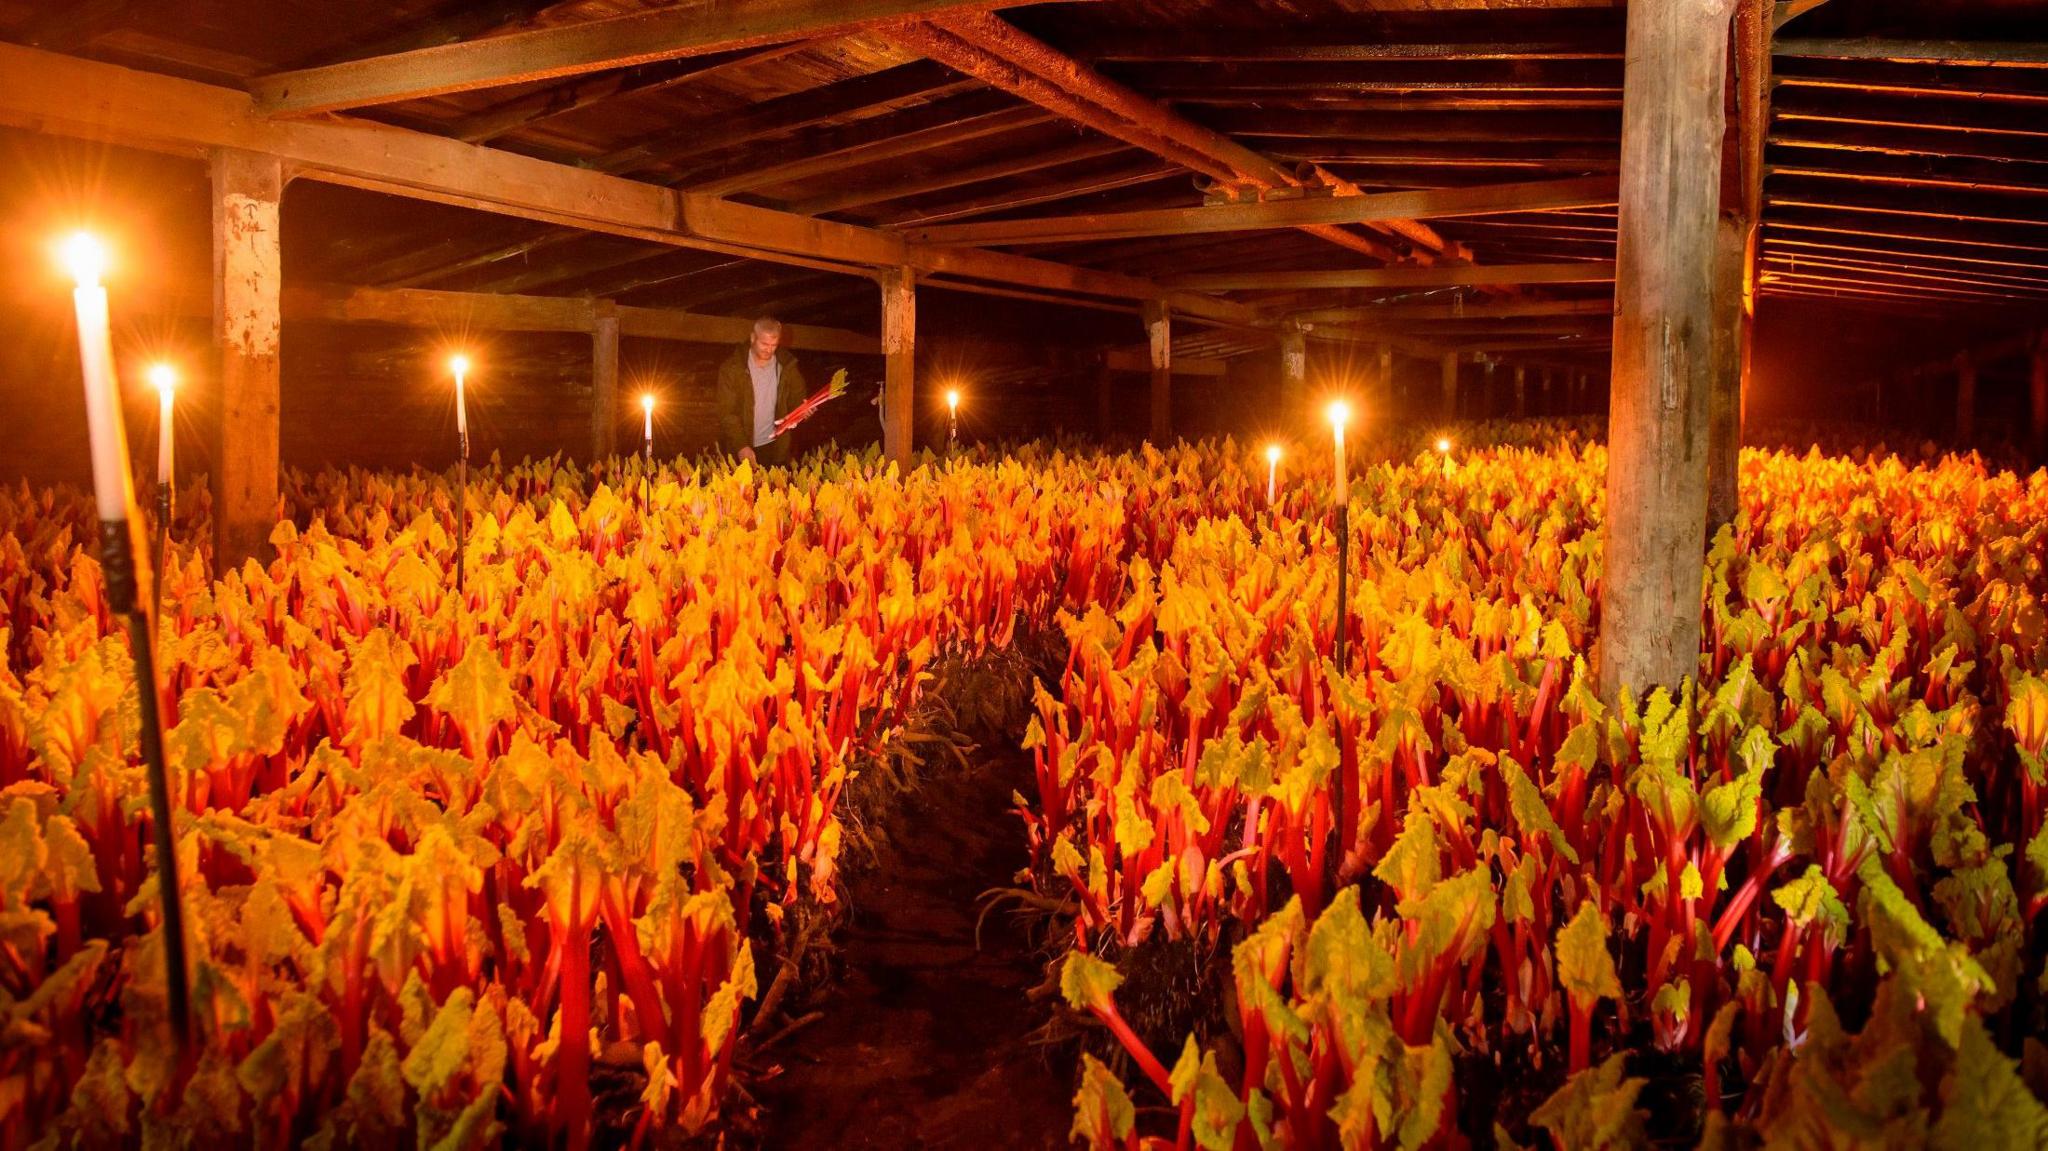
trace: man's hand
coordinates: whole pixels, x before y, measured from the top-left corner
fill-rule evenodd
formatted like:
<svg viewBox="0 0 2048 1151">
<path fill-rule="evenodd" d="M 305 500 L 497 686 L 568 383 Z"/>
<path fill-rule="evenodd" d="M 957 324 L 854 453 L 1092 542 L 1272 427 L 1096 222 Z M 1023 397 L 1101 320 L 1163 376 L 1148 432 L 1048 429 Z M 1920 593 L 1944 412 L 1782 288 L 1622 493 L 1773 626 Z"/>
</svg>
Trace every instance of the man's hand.
<svg viewBox="0 0 2048 1151">
<path fill-rule="evenodd" d="M 741 459 L 751 464 L 757 462 L 754 448 L 750 447 L 743 447 L 739 454 Z"/>
</svg>

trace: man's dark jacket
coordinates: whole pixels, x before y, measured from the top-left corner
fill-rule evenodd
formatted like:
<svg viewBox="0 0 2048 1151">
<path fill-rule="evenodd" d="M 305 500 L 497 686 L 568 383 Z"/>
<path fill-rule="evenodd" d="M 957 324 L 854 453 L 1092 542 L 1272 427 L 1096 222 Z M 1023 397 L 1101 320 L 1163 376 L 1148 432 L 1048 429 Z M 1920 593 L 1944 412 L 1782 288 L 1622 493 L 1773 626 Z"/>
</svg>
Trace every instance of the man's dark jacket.
<svg viewBox="0 0 2048 1151">
<path fill-rule="evenodd" d="M 718 423 L 719 447 L 725 452 L 735 454 L 752 445 L 755 415 L 755 397 L 749 366 L 751 345 L 742 345 L 718 370 L 715 387 L 715 401 Z M 775 414 L 779 420 L 807 398 L 808 392 L 802 373 L 794 358 L 786 351 L 778 350 L 776 357 L 781 367 Z M 786 434 L 755 450 L 757 460 L 764 465 L 788 464 L 792 456 L 790 436 Z"/>
</svg>

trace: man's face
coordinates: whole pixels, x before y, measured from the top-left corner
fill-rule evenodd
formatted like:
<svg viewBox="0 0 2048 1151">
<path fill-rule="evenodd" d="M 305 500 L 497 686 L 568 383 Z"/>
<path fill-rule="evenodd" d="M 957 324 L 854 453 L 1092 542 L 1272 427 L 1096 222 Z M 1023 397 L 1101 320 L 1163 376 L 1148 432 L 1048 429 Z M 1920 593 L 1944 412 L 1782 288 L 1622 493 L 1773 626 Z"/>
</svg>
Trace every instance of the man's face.
<svg viewBox="0 0 2048 1151">
<path fill-rule="evenodd" d="M 757 331 L 752 336 L 751 346 L 753 355 L 757 362 L 765 362 L 775 355 L 780 339 L 780 333 L 761 332 Z"/>
</svg>

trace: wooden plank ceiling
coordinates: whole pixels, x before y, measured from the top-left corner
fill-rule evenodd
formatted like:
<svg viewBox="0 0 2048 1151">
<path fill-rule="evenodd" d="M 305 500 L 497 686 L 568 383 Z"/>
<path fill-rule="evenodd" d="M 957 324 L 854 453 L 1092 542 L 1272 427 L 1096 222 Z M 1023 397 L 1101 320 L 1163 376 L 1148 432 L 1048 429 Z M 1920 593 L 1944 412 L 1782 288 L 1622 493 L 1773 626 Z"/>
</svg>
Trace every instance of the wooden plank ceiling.
<svg viewBox="0 0 2048 1151">
<path fill-rule="evenodd" d="M 928 20 L 592 70 L 362 103 L 389 75 L 344 75 L 349 114 L 697 192 L 906 233 L 1001 221 L 1181 209 L 1235 199 L 1296 198 L 1612 177 L 1618 168 L 1624 10 L 1609 0 L 1084 0 L 1033 5 L 959 5 Z M 1766 293 L 1973 307 L 2039 307 L 2048 293 L 2048 71 L 2021 36 L 1918 50 L 1926 59 L 1874 59 L 1839 44 L 1943 35 L 1953 19 L 1888 0 L 1805 9 L 1778 34 L 1761 253 Z M 1596 204 L 1482 215 L 1167 235 L 1083 233 L 1014 250 L 1087 267 L 1206 286 L 1279 317 L 1296 311 L 1444 305 L 1430 338 L 1447 348 L 1532 336 L 1488 310 L 1508 303 L 1560 304 L 1537 328 L 1560 351 L 1603 349 L 1614 209 Z M 592 296 L 727 316 L 768 308 L 811 322 L 873 327 L 874 285 L 851 277 L 320 188 L 309 192 L 324 220 L 293 264 L 311 279 L 384 286 Z M 0 0 L 0 38 L 286 98 L 286 89 L 334 79 L 321 66 L 668 9 L 664 19 L 706 0 L 404 0 L 373 6 L 350 0 L 85 0 L 61 9 L 31 0 Z M 1565 268 L 1522 286 L 1456 270 L 1472 264 Z M 1186 344 L 1187 354 L 1239 354 L 1260 346 L 1240 337 Z M 861 11 L 917 9 L 862 0 Z"/>
</svg>

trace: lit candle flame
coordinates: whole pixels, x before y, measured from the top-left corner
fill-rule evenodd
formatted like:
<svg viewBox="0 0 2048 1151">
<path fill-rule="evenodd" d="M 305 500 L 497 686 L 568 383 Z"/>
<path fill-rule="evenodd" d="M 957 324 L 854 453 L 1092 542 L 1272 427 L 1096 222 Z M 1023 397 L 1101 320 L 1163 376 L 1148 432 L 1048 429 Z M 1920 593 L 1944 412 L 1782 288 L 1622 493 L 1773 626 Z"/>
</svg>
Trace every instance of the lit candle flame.
<svg viewBox="0 0 2048 1151">
<path fill-rule="evenodd" d="M 148 369 L 147 376 L 149 382 L 167 402 L 176 389 L 178 379 L 176 371 L 171 365 L 164 363 L 155 363 Z"/>
<path fill-rule="evenodd" d="M 109 254 L 104 244 L 91 232 L 77 231 L 65 238 L 58 247 L 59 259 L 79 288 L 98 287 L 109 261 Z"/>
<path fill-rule="evenodd" d="M 1282 457 L 1283 452 L 1281 446 L 1277 444 L 1271 444 L 1266 449 L 1265 454 L 1269 465 L 1276 465 Z"/>
<path fill-rule="evenodd" d="M 460 381 L 467 375 L 471 367 L 471 361 L 466 355 L 457 353 L 449 358 L 448 365 L 452 374 Z"/>
<path fill-rule="evenodd" d="M 1351 410 L 1349 404 L 1345 401 L 1340 399 L 1331 402 L 1326 411 L 1327 417 L 1334 427 L 1341 431 L 1351 419 Z"/>
<path fill-rule="evenodd" d="M 956 389 L 949 389 L 946 393 L 946 399 L 949 409 L 957 410 L 960 398 L 960 392 Z"/>
<path fill-rule="evenodd" d="M 650 393 L 641 396 L 641 406 L 646 414 L 651 415 L 655 405 L 655 397 Z"/>
<path fill-rule="evenodd" d="M 1435 450 L 1440 453 L 1448 453 L 1451 447 L 1451 444 L 1448 438 L 1438 438 L 1435 443 Z"/>
</svg>

